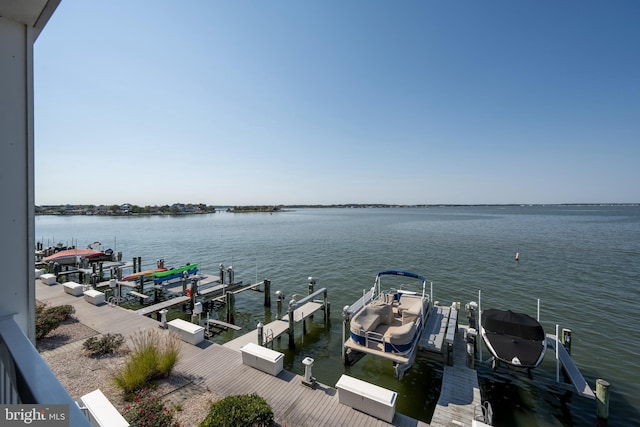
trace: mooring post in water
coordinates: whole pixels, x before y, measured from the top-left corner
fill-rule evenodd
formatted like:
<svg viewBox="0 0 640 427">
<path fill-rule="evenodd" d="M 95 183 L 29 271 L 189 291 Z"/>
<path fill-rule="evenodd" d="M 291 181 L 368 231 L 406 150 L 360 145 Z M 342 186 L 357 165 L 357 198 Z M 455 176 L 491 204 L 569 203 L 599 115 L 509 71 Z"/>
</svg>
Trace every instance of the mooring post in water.
<svg viewBox="0 0 640 427">
<path fill-rule="evenodd" d="M 571 354 L 571 333 L 572 333 L 571 329 L 563 328 L 562 331 L 562 343 L 567 351 L 568 354 Z"/>
<path fill-rule="evenodd" d="M 602 379 L 596 379 L 596 398 L 597 420 L 597 427 L 605 427 L 608 425 L 609 405 L 609 390 L 610 384 L 606 381 Z"/>
<path fill-rule="evenodd" d="M 311 277 L 308 277 L 308 283 L 309 281 L 308 288 L 308 295 L 312 294 L 314 291 L 314 286 L 317 282 L 315 278 Z"/>
<path fill-rule="evenodd" d="M 234 322 L 235 302 L 235 295 L 231 292 L 227 292 L 225 296 L 226 301 L 227 313 L 227 322 L 232 324 L 236 322 Z"/>
<path fill-rule="evenodd" d="M 271 283 L 269 279 L 265 278 L 263 281 L 264 289 L 264 307 L 271 307 L 270 286 Z"/>
<path fill-rule="evenodd" d="M 140 256 L 137 257 L 137 262 L 138 272 L 141 272 L 142 270 L 142 266 L 141 268 L 142 262 L 142 257 Z"/>
<path fill-rule="evenodd" d="M 289 303 L 288 315 L 289 325 L 288 331 L 289 339 L 289 346 L 290 350 L 295 348 L 294 333 L 294 327 L 295 323 L 294 316 L 294 306 L 296 302 L 293 298 Z"/>
<path fill-rule="evenodd" d="M 345 344 L 344 344 L 346 340 L 346 332 L 350 319 L 348 312 L 350 306 L 346 304 L 343 308 L 342 316 L 343 320 L 342 335 L 342 346 L 341 355 L 343 362 L 343 364 L 347 364 L 346 349 Z"/>
<path fill-rule="evenodd" d="M 276 306 L 277 311 L 276 316 L 276 320 L 280 320 L 281 319 L 282 307 L 282 303 L 285 297 L 284 293 L 283 293 L 279 290 L 275 292 L 276 298 Z"/>
<path fill-rule="evenodd" d="M 102 281 L 104 277 L 103 264 L 103 262 L 99 262 L 99 281 Z"/>
<path fill-rule="evenodd" d="M 220 282 L 221 284 L 225 284 L 225 268 L 223 264 L 221 262 L 219 266 L 220 278 Z"/>
<path fill-rule="evenodd" d="M 330 314 L 330 304 L 328 301 L 327 292 L 326 288 L 325 291 L 323 294 L 324 315 L 324 318 L 325 324 L 328 319 Z"/>
<path fill-rule="evenodd" d="M 314 293 L 314 287 L 317 282 L 317 280 L 313 277 L 309 276 L 311 277 L 308 277 L 308 295 L 310 295 Z M 303 336 L 306 332 L 304 324 L 305 320 L 303 318 Z M 313 315 L 309 316 L 313 319 Z"/>
<path fill-rule="evenodd" d="M 234 284 L 234 279 L 235 281 L 233 267 L 231 266 L 227 267 L 228 279 L 229 284 Z"/>
</svg>

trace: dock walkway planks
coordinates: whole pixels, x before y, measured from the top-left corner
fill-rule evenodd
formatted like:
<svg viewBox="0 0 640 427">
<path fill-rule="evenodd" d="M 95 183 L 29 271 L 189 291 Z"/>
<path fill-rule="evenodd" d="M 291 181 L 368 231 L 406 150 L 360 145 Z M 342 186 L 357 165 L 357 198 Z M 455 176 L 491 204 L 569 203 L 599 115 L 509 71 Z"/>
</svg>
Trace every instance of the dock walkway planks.
<svg viewBox="0 0 640 427">
<path fill-rule="evenodd" d="M 274 340 L 287 331 L 289 326 L 288 315 L 284 315 L 282 319 L 271 322 L 263 326 L 263 336 L 265 336 L 265 344 Z M 258 333 L 257 329 L 255 329 L 248 333 L 223 344 L 226 347 L 239 351 L 241 347 L 249 343 L 258 344 Z M 323 304 L 315 302 L 309 302 L 294 311 L 294 321 L 298 322 L 310 316 L 321 308 Z"/>
<path fill-rule="evenodd" d="M 191 377 L 196 384 L 207 387 L 213 392 L 221 396 L 256 393 L 265 398 L 274 411 L 275 419 L 280 425 L 313 426 L 365 426 L 381 427 L 393 425 L 399 427 L 429 427 L 427 423 L 413 419 L 397 412 L 391 424 L 370 416 L 338 402 L 338 394 L 335 388 L 319 383 L 313 388 L 302 386 L 302 376 L 284 370 L 276 377 L 242 364 L 242 357 L 239 351 L 216 344 L 209 343 L 196 346 L 183 342 L 180 359 L 176 367 L 176 371 Z M 120 333 L 127 337 L 141 329 L 158 328 L 159 322 L 121 307 L 106 305 L 96 306 L 89 304 L 81 297 L 75 297 L 66 293 L 60 285 L 45 286 L 37 280 L 36 287 L 36 298 L 40 301 L 54 305 L 71 304 L 76 308 L 76 315 L 82 323 L 100 333 Z M 458 418 L 442 416 L 445 410 L 451 410 L 463 403 L 467 405 L 480 402 L 477 378 L 474 371 L 465 367 L 466 348 L 460 331 L 456 337 L 456 365 L 445 367 L 445 378 L 450 378 L 447 370 L 458 369 L 470 371 L 469 379 L 472 398 L 456 394 L 452 388 L 457 387 L 458 380 L 443 379 L 443 390 L 431 426 L 448 426 L 456 424 L 451 420 L 459 419 L 468 426 L 474 411 L 471 405 L 471 414 Z M 78 345 L 72 342 L 69 346 Z"/>
<path fill-rule="evenodd" d="M 444 366 L 441 393 L 431 421 L 431 426 L 469 425 L 473 419 L 475 407 L 481 404 L 481 396 L 476 370 L 466 367 L 466 346 L 464 338 L 464 327 L 460 326 L 454 340 L 454 366 Z"/>
<path fill-rule="evenodd" d="M 435 306 L 431 309 L 433 310 L 427 321 L 423 334 L 419 342 L 419 348 L 420 350 L 441 355 L 443 352 L 442 348 L 445 337 L 447 331 L 448 321 L 450 315 L 451 307 Z"/>
<path fill-rule="evenodd" d="M 152 305 L 143 308 L 135 311 L 136 314 L 144 316 L 178 304 L 183 303 L 191 299 L 187 296 L 182 296 L 171 299 Z"/>
</svg>

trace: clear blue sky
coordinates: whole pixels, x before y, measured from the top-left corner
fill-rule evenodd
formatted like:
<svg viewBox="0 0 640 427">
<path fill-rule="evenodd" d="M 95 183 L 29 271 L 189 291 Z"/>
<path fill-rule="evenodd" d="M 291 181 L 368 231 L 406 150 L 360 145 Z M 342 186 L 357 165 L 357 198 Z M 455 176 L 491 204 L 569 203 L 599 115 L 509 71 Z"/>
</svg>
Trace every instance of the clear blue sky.
<svg viewBox="0 0 640 427">
<path fill-rule="evenodd" d="M 418 204 L 640 202 L 640 1 L 602 1 L 434 1 L 331 0 L 313 1 L 187 1 L 63 0 L 35 45 L 35 203 L 133 204 L 204 203 L 217 205 L 381 203 Z"/>
</svg>

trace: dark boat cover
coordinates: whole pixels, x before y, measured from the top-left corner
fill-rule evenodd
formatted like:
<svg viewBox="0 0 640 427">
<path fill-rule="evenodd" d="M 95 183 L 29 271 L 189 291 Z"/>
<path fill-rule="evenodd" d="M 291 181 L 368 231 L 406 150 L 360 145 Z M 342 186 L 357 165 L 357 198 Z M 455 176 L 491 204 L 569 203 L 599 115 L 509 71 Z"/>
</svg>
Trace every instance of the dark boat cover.
<svg viewBox="0 0 640 427">
<path fill-rule="evenodd" d="M 540 323 L 528 315 L 513 312 L 510 310 L 489 309 L 482 312 L 482 325 L 485 330 L 495 333 L 519 337 L 528 340 L 540 341 L 545 339 L 544 331 Z"/>
<path fill-rule="evenodd" d="M 482 312 L 482 325 L 484 329 L 485 339 L 489 341 L 496 357 L 512 365 L 513 359 L 517 358 L 521 367 L 535 367 L 541 361 L 540 356 L 544 353 L 546 337 L 542 326 L 533 318 L 525 314 L 515 313 L 509 310 L 488 309 Z"/>
</svg>

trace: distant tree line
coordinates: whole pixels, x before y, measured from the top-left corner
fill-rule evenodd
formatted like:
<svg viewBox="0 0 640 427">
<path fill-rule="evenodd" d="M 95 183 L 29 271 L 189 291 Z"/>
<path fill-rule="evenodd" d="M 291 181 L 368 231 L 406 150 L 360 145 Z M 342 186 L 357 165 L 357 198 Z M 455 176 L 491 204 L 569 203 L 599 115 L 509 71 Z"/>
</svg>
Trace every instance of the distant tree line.
<svg viewBox="0 0 640 427">
<path fill-rule="evenodd" d="M 35 206 L 35 215 L 87 215 L 110 216 L 145 215 L 184 215 L 213 213 L 217 211 L 214 206 L 203 204 L 187 204 L 179 203 L 159 206 L 155 205 L 141 206 L 127 203 L 120 205 L 115 204 L 111 205 L 51 205 Z"/>
</svg>

